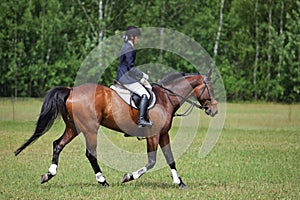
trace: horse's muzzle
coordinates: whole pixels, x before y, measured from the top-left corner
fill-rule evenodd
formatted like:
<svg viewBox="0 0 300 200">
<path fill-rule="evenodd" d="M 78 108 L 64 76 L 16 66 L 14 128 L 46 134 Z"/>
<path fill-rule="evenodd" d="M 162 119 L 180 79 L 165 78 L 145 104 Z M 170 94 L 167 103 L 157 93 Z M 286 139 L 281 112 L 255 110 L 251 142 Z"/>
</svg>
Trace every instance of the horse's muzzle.
<svg viewBox="0 0 300 200">
<path fill-rule="evenodd" d="M 210 108 L 206 110 L 205 109 L 205 113 L 210 116 L 213 117 L 218 113 L 218 110 L 215 110 Z"/>
<path fill-rule="evenodd" d="M 218 105 L 218 103 L 215 99 L 210 106 L 206 109 L 205 108 L 205 113 L 210 116 L 213 117 L 218 113 L 217 103 Z"/>
</svg>

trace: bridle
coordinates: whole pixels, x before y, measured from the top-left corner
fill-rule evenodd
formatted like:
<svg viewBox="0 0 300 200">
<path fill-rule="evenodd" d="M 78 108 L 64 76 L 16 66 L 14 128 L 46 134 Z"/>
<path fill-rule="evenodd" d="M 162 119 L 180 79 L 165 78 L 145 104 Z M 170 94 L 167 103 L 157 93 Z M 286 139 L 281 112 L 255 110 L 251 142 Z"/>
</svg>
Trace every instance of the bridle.
<svg viewBox="0 0 300 200">
<path fill-rule="evenodd" d="M 195 102 L 189 99 L 190 98 L 188 94 L 187 97 L 181 96 L 183 95 L 178 94 L 162 85 L 161 84 L 153 83 L 153 85 L 155 85 L 161 88 L 165 91 L 170 102 L 173 106 L 175 106 L 174 105 L 170 97 L 170 93 L 172 96 L 176 96 L 182 99 L 182 102 L 186 102 L 190 104 L 190 107 L 182 114 L 176 114 L 175 112 L 174 116 L 188 116 L 192 111 L 194 107 L 197 107 L 199 109 L 204 109 L 208 107 L 209 105 L 213 105 L 213 103 L 210 103 L 208 102 L 203 105 L 202 105 L 197 102 Z M 212 93 L 210 90 L 210 89 L 207 84 L 210 82 L 206 80 L 206 78 L 205 77 L 203 81 L 205 85 L 202 90 L 199 98 L 204 94 L 206 88 L 208 91 L 209 97 L 212 99 L 211 97 Z"/>
<path fill-rule="evenodd" d="M 203 81 L 205 85 L 205 86 L 202 90 L 200 96 L 200 98 L 203 94 L 206 88 L 207 88 L 208 94 L 209 98 L 210 96 L 210 101 L 206 102 L 203 106 L 205 108 L 209 107 L 208 106 L 208 105 L 212 106 L 210 105 L 216 105 L 217 103 L 217 101 L 215 101 L 214 94 L 212 90 L 211 91 L 211 87 L 208 87 L 208 84 L 211 84 L 211 81 L 206 79 L 208 78 L 205 76 L 204 75 L 204 79 Z"/>
</svg>

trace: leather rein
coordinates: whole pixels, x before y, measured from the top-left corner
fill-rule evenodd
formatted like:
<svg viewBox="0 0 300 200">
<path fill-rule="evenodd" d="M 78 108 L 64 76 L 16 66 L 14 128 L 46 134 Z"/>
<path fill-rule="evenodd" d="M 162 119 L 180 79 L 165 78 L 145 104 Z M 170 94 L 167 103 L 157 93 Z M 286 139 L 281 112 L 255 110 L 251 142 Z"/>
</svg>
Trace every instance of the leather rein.
<svg viewBox="0 0 300 200">
<path fill-rule="evenodd" d="M 166 91 L 168 98 L 172 105 L 174 105 L 173 104 L 170 98 L 170 93 L 174 96 L 180 97 L 183 101 L 184 102 L 186 102 L 190 104 L 190 107 L 182 114 L 176 114 L 175 112 L 174 116 L 178 116 L 183 117 L 188 116 L 192 111 L 194 107 L 196 107 L 200 109 L 204 109 L 208 106 L 206 105 L 202 106 L 202 105 L 195 102 L 191 100 L 190 99 L 178 94 L 171 90 L 167 88 L 162 85 L 155 83 L 151 83 L 154 85 L 158 86 L 164 90 L 165 91 Z M 202 91 L 200 96 L 202 96 L 206 88 L 207 88 L 209 92 L 209 89 L 207 85 L 206 81 L 204 81 L 205 86 Z"/>
</svg>

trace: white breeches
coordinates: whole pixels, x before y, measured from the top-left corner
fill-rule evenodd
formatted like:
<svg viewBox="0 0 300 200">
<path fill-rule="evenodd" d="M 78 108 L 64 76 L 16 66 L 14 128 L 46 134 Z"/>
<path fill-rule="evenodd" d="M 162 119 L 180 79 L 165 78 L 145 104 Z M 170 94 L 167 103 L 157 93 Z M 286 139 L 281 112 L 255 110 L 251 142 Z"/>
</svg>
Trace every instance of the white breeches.
<svg viewBox="0 0 300 200">
<path fill-rule="evenodd" d="M 150 95 L 146 89 L 138 82 L 134 82 L 136 83 L 126 84 L 122 84 L 131 91 L 135 93 L 141 97 L 141 96 L 145 94 L 146 95 L 148 99 L 150 99 Z"/>
</svg>

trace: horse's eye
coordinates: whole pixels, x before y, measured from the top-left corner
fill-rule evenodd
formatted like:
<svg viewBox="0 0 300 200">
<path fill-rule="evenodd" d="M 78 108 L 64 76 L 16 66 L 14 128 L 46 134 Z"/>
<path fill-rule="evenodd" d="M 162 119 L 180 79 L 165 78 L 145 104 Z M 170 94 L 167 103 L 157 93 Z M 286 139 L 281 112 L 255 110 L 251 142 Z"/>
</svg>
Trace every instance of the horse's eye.
<svg viewBox="0 0 300 200">
<path fill-rule="evenodd" d="M 207 100 L 206 100 L 204 105 L 202 106 L 207 107 L 211 104 L 211 99 Z"/>
</svg>

